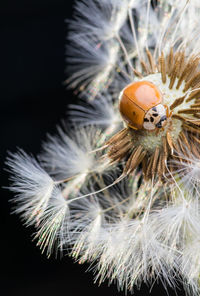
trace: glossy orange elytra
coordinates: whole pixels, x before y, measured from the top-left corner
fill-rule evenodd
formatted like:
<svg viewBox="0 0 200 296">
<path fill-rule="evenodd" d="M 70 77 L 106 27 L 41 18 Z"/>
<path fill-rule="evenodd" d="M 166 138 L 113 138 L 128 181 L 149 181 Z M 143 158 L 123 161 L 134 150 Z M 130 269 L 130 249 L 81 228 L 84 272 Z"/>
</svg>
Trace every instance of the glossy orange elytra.
<svg viewBox="0 0 200 296">
<path fill-rule="evenodd" d="M 162 96 L 160 92 L 156 86 L 152 83 L 147 81 L 137 81 L 139 82 L 134 82 L 130 84 L 122 90 L 120 97 L 119 108 L 121 115 L 124 120 L 129 127 L 136 130 L 140 129 L 153 130 L 162 128 L 166 125 L 167 121 L 168 113 L 166 106 L 162 105 Z"/>
</svg>

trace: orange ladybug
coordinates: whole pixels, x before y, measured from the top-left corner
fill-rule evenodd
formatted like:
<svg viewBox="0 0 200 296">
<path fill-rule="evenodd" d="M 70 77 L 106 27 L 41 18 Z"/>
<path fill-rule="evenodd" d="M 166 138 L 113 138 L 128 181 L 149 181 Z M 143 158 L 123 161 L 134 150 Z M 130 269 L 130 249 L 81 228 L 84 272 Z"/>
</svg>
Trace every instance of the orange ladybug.
<svg viewBox="0 0 200 296">
<path fill-rule="evenodd" d="M 134 82 L 130 84 L 122 90 L 120 97 L 119 109 L 122 117 L 128 126 L 133 129 L 137 130 L 141 129 L 152 130 L 163 128 L 167 122 L 167 118 L 168 110 L 166 110 L 166 106 L 162 105 L 162 96 L 160 92 L 156 86 L 152 83 L 147 81 L 137 81 L 139 82 Z"/>
</svg>

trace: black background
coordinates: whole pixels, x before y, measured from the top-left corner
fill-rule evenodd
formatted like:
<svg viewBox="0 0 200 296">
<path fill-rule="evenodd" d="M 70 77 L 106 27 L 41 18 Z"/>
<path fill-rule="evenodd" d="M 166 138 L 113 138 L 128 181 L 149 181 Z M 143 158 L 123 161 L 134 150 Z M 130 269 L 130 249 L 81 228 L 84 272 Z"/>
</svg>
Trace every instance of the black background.
<svg viewBox="0 0 200 296">
<path fill-rule="evenodd" d="M 55 133 L 57 125 L 66 115 L 67 104 L 75 100 L 71 91 L 65 89 L 63 82 L 66 78 L 65 71 L 65 38 L 67 31 L 66 18 L 71 18 L 73 1 L 65 0 L 47 0 L 37 1 L 31 0 L 27 1 L 12 1 L 0 2 L 0 71 L 1 75 L 0 80 L 1 99 L 0 110 L 0 142 L 1 180 L 2 186 L 8 186 L 8 176 L 4 163 L 8 151 L 16 152 L 17 147 L 21 147 L 27 152 L 35 155 L 40 152 L 41 142 L 45 140 L 47 132 Z M 8 201 L 12 198 L 12 194 L 6 189 L 1 189 L 1 227 L 0 231 L 1 243 L 1 259 L 0 294 L 8 296 L 15 295 L 25 296 L 84 295 L 105 295 L 109 296 L 126 295 L 122 292 L 118 292 L 115 285 L 108 286 L 107 282 L 100 286 L 93 283 L 93 272 L 86 272 L 88 266 L 74 263 L 72 259 L 67 257 L 60 259 L 51 258 L 47 259 L 40 251 L 32 240 L 33 229 L 29 229 L 22 226 L 19 217 L 11 214 L 11 205 Z M 161 285 L 155 284 L 150 295 L 168 295 Z M 135 289 L 135 295 L 149 295 L 149 290 L 144 284 L 139 292 Z M 170 289 L 169 295 L 176 295 Z M 180 290 L 178 295 L 183 295 Z"/>
</svg>

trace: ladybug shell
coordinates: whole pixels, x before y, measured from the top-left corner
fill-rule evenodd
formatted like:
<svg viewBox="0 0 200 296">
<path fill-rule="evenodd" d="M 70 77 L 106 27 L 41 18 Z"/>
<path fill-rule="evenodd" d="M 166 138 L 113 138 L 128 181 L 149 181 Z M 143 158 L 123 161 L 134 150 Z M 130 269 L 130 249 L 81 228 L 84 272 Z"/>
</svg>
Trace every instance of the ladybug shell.
<svg viewBox="0 0 200 296">
<path fill-rule="evenodd" d="M 138 81 L 140 82 L 135 82 L 131 84 L 124 88 L 121 94 L 120 99 L 119 108 L 122 118 L 126 121 L 127 125 L 134 129 L 143 129 L 144 117 L 147 111 L 151 108 L 161 103 L 162 102 L 162 98 L 161 94 L 158 89 L 153 83 L 146 81 Z"/>
</svg>

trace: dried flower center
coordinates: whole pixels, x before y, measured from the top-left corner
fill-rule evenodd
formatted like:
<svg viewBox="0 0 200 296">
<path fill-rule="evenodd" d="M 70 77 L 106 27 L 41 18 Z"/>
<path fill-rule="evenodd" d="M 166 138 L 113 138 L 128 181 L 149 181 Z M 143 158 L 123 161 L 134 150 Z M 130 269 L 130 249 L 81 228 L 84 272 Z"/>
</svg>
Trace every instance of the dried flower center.
<svg viewBox="0 0 200 296">
<path fill-rule="evenodd" d="M 167 123 L 164 127 L 150 131 L 143 128 L 141 122 L 137 121 L 137 126 L 131 125 L 130 121 L 127 122 L 128 127 L 124 129 L 115 135 L 107 142 L 108 150 L 107 154 L 112 162 L 118 162 L 126 159 L 126 164 L 123 174 L 127 174 L 132 173 L 137 166 L 142 162 L 144 175 L 148 179 L 156 175 L 162 178 L 170 168 L 170 161 L 176 155 L 176 159 L 181 155 L 188 156 L 188 151 L 199 156 L 198 148 L 200 143 L 199 137 L 200 131 L 200 74 L 197 70 L 199 63 L 199 58 L 193 56 L 187 59 L 184 52 L 177 52 L 174 54 L 172 48 L 169 53 L 165 58 L 162 52 L 157 65 L 148 50 L 147 52 L 147 62 L 141 61 L 140 60 L 144 75 L 138 72 L 134 73 L 139 77 L 137 81 L 146 81 L 156 86 L 161 93 L 163 106 L 165 105 L 169 113 L 167 117 Z M 130 113 L 129 107 L 128 112 Z"/>
<path fill-rule="evenodd" d="M 171 135 L 173 143 L 176 143 L 179 135 L 182 130 L 182 121 L 175 118 L 169 117 L 167 124 L 163 130 L 157 131 L 152 131 L 150 132 L 145 130 L 139 131 L 130 131 L 132 137 L 136 146 L 140 145 L 151 154 L 155 151 L 156 147 L 161 148 L 163 144 L 162 139 L 163 136 L 166 137 L 166 134 L 169 128 Z M 167 82 L 163 83 L 161 73 L 155 73 L 147 76 L 139 80 L 142 81 L 147 81 L 151 82 L 158 87 L 162 95 L 163 100 L 163 104 L 169 107 L 176 101 L 180 98 L 186 97 L 186 93 L 184 91 L 185 85 L 184 81 L 177 90 L 176 86 L 169 90 L 170 81 L 170 77 L 166 75 L 166 81 Z M 192 99 L 188 103 L 185 98 L 182 103 L 173 108 L 172 114 L 178 114 L 179 110 L 190 109 L 194 103 L 196 99 Z M 175 86 L 178 82 L 178 78 L 175 79 Z"/>
</svg>

